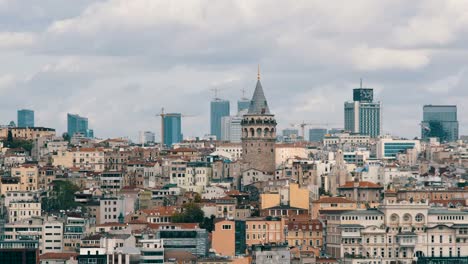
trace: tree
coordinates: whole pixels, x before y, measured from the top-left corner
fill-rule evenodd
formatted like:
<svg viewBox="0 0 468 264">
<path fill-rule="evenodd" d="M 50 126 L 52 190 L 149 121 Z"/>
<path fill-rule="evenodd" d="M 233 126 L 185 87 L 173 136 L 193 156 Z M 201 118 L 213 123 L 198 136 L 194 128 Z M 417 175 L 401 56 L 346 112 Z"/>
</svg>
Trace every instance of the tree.
<svg viewBox="0 0 468 264">
<path fill-rule="evenodd" d="M 50 193 L 49 197 L 47 197 L 42 199 L 42 209 L 46 211 L 57 211 L 64 210 L 73 209 L 81 205 L 79 203 L 75 202 L 74 197 L 75 192 L 79 191 L 79 187 L 68 181 L 53 181 L 54 186 L 53 189 Z"/>
<path fill-rule="evenodd" d="M 10 130 L 8 130 L 7 141 L 9 145 L 11 142 L 13 142 L 13 138 L 12 131 Z"/>
<path fill-rule="evenodd" d="M 203 221 L 200 225 L 200 227 L 205 229 L 209 232 L 211 232 L 213 231 L 215 226 L 214 225 L 215 216 L 213 215 L 212 215 L 208 218 L 209 217 L 204 217 Z"/>
<path fill-rule="evenodd" d="M 178 223 L 202 223 L 204 219 L 204 213 L 201 209 L 200 206 L 194 203 L 188 203 L 184 205 L 183 204 L 182 212 L 177 214 L 173 215 L 172 220 L 173 222 Z"/>
</svg>

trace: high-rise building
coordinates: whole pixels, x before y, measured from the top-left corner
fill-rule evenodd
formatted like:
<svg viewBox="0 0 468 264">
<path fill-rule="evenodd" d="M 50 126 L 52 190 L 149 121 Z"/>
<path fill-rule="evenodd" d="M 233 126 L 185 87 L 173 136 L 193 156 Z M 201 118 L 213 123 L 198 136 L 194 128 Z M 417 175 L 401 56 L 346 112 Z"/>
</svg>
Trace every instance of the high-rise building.
<svg viewBox="0 0 468 264">
<path fill-rule="evenodd" d="M 242 132 L 241 126 L 242 116 L 224 116 L 226 117 L 222 117 L 221 130 L 221 137 L 220 139 L 224 141 L 228 141 L 234 143 L 239 143 L 241 142 Z"/>
<path fill-rule="evenodd" d="M 88 128 L 88 118 L 84 117 L 82 117 L 76 114 L 72 114 L 68 113 L 67 116 L 67 131 L 69 136 L 71 137 L 77 133 L 81 134 L 86 137 L 94 137 L 94 134 L 92 130 Z"/>
<path fill-rule="evenodd" d="M 238 102 L 237 100 L 237 109 L 238 113 L 244 110 L 248 110 L 250 104 L 250 100 L 249 100 L 245 98 L 241 98 Z"/>
<path fill-rule="evenodd" d="M 369 88 L 361 88 L 353 89 L 353 102 L 344 102 L 344 110 L 345 130 L 363 135 L 368 135 L 372 137 L 377 137 L 381 134 L 382 122 L 381 102 L 373 102 L 373 89 Z"/>
<path fill-rule="evenodd" d="M 178 143 L 182 141 L 183 138 L 181 124 L 181 114 L 179 113 L 168 113 L 163 116 L 163 123 L 164 127 L 163 132 L 163 141 L 164 145 L 171 147 L 174 143 Z"/>
<path fill-rule="evenodd" d="M 221 118 L 230 115 L 230 105 L 229 101 L 220 99 L 219 98 L 215 98 L 211 103 L 211 107 L 210 132 L 213 135 L 215 135 L 217 140 L 221 139 Z"/>
<path fill-rule="evenodd" d="M 425 140 L 432 137 L 439 138 L 439 142 L 449 142 L 458 140 L 459 136 L 459 124 L 457 118 L 457 105 L 424 105 L 423 110 L 423 120 L 421 124 L 422 138 Z"/>
<path fill-rule="evenodd" d="M 242 153 L 244 162 L 248 164 L 248 167 L 268 173 L 274 173 L 276 168 L 275 163 L 276 121 L 273 114 L 271 114 L 264 93 L 260 80 L 260 74 L 258 74 L 256 87 L 247 113 L 243 116 L 242 125 Z"/>
<path fill-rule="evenodd" d="M 313 129 L 309 129 L 309 141 L 312 142 L 321 142 L 327 133 L 327 129 L 323 128 L 311 128 Z"/>
<path fill-rule="evenodd" d="M 299 131 L 298 129 L 290 128 L 286 128 L 282 130 L 282 134 L 280 138 L 282 142 L 294 142 L 299 140 Z"/>
<path fill-rule="evenodd" d="M 22 109 L 17 111 L 17 119 L 18 127 L 34 127 L 34 110 Z"/>
<path fill-rule="evenodd" d="M 152 142 L 154 143 L 155 141 L 155 133 L 154 133 L 150 131 L 140 131 L 139 134 L 139 143 L 142 144 L 146 144 Z"/>
</svg>

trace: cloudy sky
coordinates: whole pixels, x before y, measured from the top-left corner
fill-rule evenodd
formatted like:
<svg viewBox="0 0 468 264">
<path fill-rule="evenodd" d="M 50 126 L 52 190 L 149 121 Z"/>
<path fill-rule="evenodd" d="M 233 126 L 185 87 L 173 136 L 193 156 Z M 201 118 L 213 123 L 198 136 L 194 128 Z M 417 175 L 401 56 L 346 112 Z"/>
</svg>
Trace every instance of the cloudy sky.
<svg viewBox="0 0 468 264">
<path fill-rule="evenodd" d="M 87 116 L 96 136 L 105 138 L 123 136 L 136 138 L 139 130 L 153 130 L 159 138 L 159 121 L 155 115 L 163 106 L 168 111 L 194 115 L 183 120 L 184 136 L 205 135 L 209 130 L 209 103 L 213 95 L 212 88 L 220 88 L 220 96 L 231 101 L 231 112 L 235 111 L 235 101 L 241 97 L 241 89 L 246 89 L 250 98 L 255 86 L 257 63 L 262 67 L 262 82 L 272 112 L 276 114 L 280 129 L 303 120 L 314 123 L 329 123 L 335 127 L 343 127 L 343 102 L 352 98 L 352 88 L 357 87 L 362 76 L 365 86 L 374 88 L 377 99 L 383 102 L 384 132 L 407 137 L 418 136 L 423 104 L 457 104 L 461 134 L 468 134 L 468 105 L 468 5 L 466 1 L 436 0 L 340 1 L 333 4 L 329 1 L 221 1 L 113 0 L 101 1 L 79 0 L 68 1 L 58 0 L 25 1 L 0 0 L 0 98 L 0 122 L 4 124 L 16 119 L 16 110 L 20 108 L 35 109 L 37 126 L 55 127 L 60 133 L 66 130 L 66 116 L 68 112 Z"/>
</svg>

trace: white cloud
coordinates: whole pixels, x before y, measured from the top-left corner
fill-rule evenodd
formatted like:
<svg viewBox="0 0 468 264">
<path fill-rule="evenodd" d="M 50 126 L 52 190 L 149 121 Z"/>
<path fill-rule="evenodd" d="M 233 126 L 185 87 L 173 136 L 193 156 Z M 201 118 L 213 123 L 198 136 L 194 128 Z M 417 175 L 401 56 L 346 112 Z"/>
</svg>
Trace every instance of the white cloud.
<svg viewBox="0 0 468 264">
<path fill-rule="evenodd" d="M 0 49 L 11 49 L 27 47 L 33 45 L 35 41 L 35 34 L 27 32 L 0 32 Z"/>
<path fill-rule="evenodd" d="M 358 70 L 374 71 L 389 69 L 404 69 L 413 70 L 425 67 L 430 63 L 430 52 L 423 50 L 402 50 L 382 48 L 371 48 L 362 46 L 353 49 L 351 53 L 353 63 L 355 68 L 360 69 Z"/>
</svg>

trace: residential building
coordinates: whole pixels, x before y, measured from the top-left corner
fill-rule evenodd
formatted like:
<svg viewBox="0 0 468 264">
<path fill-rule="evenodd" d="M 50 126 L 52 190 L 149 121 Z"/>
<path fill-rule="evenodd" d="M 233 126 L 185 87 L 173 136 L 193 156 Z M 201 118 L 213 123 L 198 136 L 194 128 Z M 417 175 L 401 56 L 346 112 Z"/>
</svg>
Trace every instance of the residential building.
<svg viewBox="0 0 468 264">
<path fill-rule="evenodd" d="M 309 250 L 313 248 L 317 248 L 320 249 L 323 245 L 323 225 L 319 220 L 310 218 L 310 215 L 298 215 L 294 216 L 290 216 L 287 223 L 287 229 L 286 240 L 290 246 L 294 246 L 298 247 L 302 250 Z"/>
<path fill-rule="evenodd" d="M 42 137 L 51 138 L 55 137 L 56 133 L 55 129 L 42 127 L 1 127 L 0 130 L 0 138 L 4 138 L 5 140 L 8 136 L 8 133 L 11 132 L 13 139 L 32 140 L 37 139 Z"/>
<path fill-rule="evenodd" d="M 210 121 L 210 134 L 216 136 L 217 141 L 221 139 L 221 131 L 222 117 L 226 117 L 230 115 L 230 105 L 229 101 L 220 99 L 221 98 L 215 98 L 212 102 L 211 100 L 210 109 L 210 114 L 211 112 Z"/>
<path fill-rule="evenodd" d="M 139 240 L 139 244 L 141 245 L 140 250 L 141 254 L 140 259 L 140 264 L 153 263 L 164 263 L 164 252 L 163 241 L 159 239 L 144 238 L 144 239 Z"/>
<path fill-rule="evenodd" d="M 374 138 L 379 136 L 381 134 L 382 126 L 382 119 L 381 102 L 373 102 L 373 89 L 369 88 L 360 88 L 353 89 L 353 102 L 345 102 L 344 107 L 345 130 L 363 135 L 367 135 Z"/>
<path fill-rule="evenodd" d="M 248 246 L 266 244 L 274 243 L 277 244 L 283 243 L 285 240 L 285 234 L 284 230 L 285 224 L 285 218 L 265 217 L 253 217 L 245 219 L 246 227 L 246 243 Z"/>
<path fill-rule="evenodd" d="M 7 209 L 9 222 L 14 222 L 33 217 L 34 216 L 41 216 L 41 203 L 38 201 L 24 201 L 19 200 L 15 201 L 11 201 L 8 206 Z"/>
<path fill-rule="evenodd" d="M 12 168 L 11 171 L 12 176 L 21 178 L 20 179 L 20 190 L 25 191 L 34 191 L 38 190 L 39 182 L 39 170 L 37 166 L 37 165 L 26 164 L 20 165 L 22 166 Z"/>
<path fill-rule="evenodd" d="M 164 126 L 163 133 L 162 137 L 163 139 L 163 144 L 166 146 L 171 147 L 173 144 L 181 142 L 183 138 L 182 131 L 181 119 L 182 115 L 179 113 L 168 113 L 163 115 L 163 128 Z"/>
<path fill-rule="evenodd" d="M 215 228 L 212 234 L 212 248 L 214 249 L 215 253 L 224 256 L 234 256 L 246 254 L 246 225 L 245 221 L 235 220 L 220 220 L 215 223 Z"/>
<path fill-rule="evenodd" d="M 438 138 L 440 142 L 452 142 L 458 140 L 459 136 L 459 125 L 457 117 L 457 105 L 425 105 L 423 108 L 423 120 L 421 123 L 421 137 L 423 140 L 427 140 L 430 138 Z"/>
<path fill-rule="evenodd" d="M 22 109 L 17 111 L 17 126 L 20 127 L 34 127 L 34 110 Z"/>
</svg>

